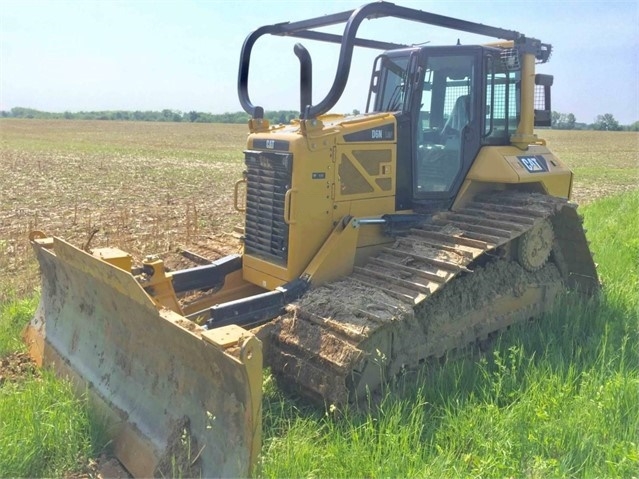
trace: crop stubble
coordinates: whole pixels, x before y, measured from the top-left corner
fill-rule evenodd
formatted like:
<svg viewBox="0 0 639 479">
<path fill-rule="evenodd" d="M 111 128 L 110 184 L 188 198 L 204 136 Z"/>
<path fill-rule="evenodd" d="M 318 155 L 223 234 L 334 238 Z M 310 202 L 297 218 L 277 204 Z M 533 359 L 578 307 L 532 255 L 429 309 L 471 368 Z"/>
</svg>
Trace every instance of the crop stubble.
<svg viewBox="0 0 639 479">
<path fill-rule="evenodd" d="M 2 165 L 0 211 L 0 302 L 5 294 L 26 294 L 37 285 L 37 268 L 27 240 L 29 230 L 38 229 L 64 238 L 77 246 L 83 247 L 96 229 L 90 246 L 114 246 L 129 252 L 138 260 L 148 254 L 160 254 L 182 245 L 212 241 L 237 250 L 237 240 L 226 233 L 242 220 L 231 204 L 233 184 L 242 173 L 242 151 L 246 133 L 245 125 L 170 124 L 13 120 L 0 122 L 0 156 Z"/>
<path fill-rule="evenodd" d="M 138 260 L 147 254 L 163 254 L 179 246 L 215 242 L 224 253 L 238 249 L 237 240 L 228 233 L 242 219 L 232 206 L 233 184 L 241 176 L 247 127 L 243 125 L 89 121 L 53 121 L 3 119 L 0 123 L 0 190 L 0 302 L 10 294 L 21 296 L 33 290 L 37 284 L 37 268 L 28 244 L 27 235 L 32 228 L 60 236 L 81 247 L 92 237 L 91 246 L 115 246 L 129 252 Z M 540 132 L 554 152 L 576 171 L 572 198 L 581 203 L 637 187 L 639 134 L 627 132 L 572 132 L 551 130 Z"/>
</svg>

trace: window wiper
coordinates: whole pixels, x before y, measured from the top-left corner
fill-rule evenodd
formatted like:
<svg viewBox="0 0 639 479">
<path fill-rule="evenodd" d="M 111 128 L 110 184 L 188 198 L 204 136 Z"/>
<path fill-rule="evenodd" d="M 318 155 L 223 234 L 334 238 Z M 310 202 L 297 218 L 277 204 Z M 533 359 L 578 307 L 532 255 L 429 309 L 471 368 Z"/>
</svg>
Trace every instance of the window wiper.
<svg viewBox="0 0 639 479">
<path fill-rule="evenodd" d="M 396 111 L 400 109 L 401 103 L 402 94 L 404 90 L 404 82 L 396 85 L 391 95 L 384 111 Z"/>
</svg>

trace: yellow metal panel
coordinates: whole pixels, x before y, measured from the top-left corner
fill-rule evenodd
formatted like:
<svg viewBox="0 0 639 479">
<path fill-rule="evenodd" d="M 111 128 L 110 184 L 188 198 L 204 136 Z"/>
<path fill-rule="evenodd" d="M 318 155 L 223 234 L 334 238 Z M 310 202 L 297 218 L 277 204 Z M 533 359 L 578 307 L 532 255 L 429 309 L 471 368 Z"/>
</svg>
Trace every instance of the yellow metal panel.
<svg viewBox="0 0 639 479">
<path fill-rule="evenodd" d="M 392 213 L 395 211 L 395 200 L 394 196 L 388 196 L 384 197 L 373 198 L 362 200 L 358 200 L 350 202 L 350 214 L 356 217 L 379 216 Z"/>
<path fill-rule="evenodd" d="M 313 140 L 315 149 L 309 150 L 309 140 L 301 134 L 300 123 L 295 124 L 273 128 L 269 131 L 249 135 L 248 147 L 252 148 L 256 139 L 284 141 L 288 142 L 288 150 L 293 156 L 292 175 L 290 189 L 286 196 L 286 220 L 289 224 L 288 259 L 285 265 L 279 265 L 266 259 L 261 259 L 253 256 L 245 257 L 244 270 L 244 279 L 265 288 L 271 289 L 299 276 L 330 233 L 333 227 L 332 220 L 332 187 L 334 183 L 334 150 L 335 132 L 322 138 Z"/>
<path fill-rule="evenodd" d="M 384 146 L 375 144 L 355 145 L 341 146 L 337 148 L 336 156 L 337 156 L 336 200 L 341 201 L 348 199 L 358 199 L 395 194 L 395 181 L 390 182 L 389 187 L 384 187 L 383 180 L 393 179 L 396 168 L 395 145 Z"/>
<path fill-rule="evenodd" d="M 279 262 L 245 254 L 243 279 L 264 288 L 272 289 L 300 276 L 323 245 L 337 224 L 345 215 L 360 216 L 376 216 L 394 212 L 396 161 L 396 128 L 394 115 L 386 113 L 353 117 L 341 115 L 325 115 L 316 120 L 308 120 L 275 127 L 251 134 L 248 140 L 248 148 L 253 148 L 256 140 L 288 141 L 288 150 L 293 156 L 292 178 L 290 187 L 285 198 L 285 220 L 289 227 L 287 261 Z M 338 173 L 343 157 L 348 159 L 353 176 L 365 187 L 365 191 L 346 195 L 339 191 L 342 185 Z M 377 127 L 386 126 L 385 132 L 390 130 L 388 125 L 392 126 L 393 140 L 357 141 L 346 142 L 343 136 Z M 367 227 L 364 234 L 360 236 L 362 245 L 379 244 L 381 235 L 380 227 Z"/>
<path fill-rule="evenodd" d="M 182 310 L 174 290 L 170 274 L 166 272 L 163 261 L 157 258 L 153 258 L 144 261 L 144 267 L 152 269 L 152 274 L 144 279 L 144 281 L 140 280 L 140 283 L 145 289 L 155 303 L 161 306 L 169 309 L 179 314 L 183 314 Z"/>
<path fill-rule="evenodd" d="M 233 324 L 205 331 L 202 334 L 202 339 L 221 348 L 227 348 L 239 344 L 242 338 L 246 336 L 246 330 L 236 325 Z"/>
<path fill-rule="evenodd" d="M 502 147 L 496 147 L 483 147 L 480 151 L 467 176 L 467 180 L 471 180 L 483 182 L 493 182 L 514 184 L 519 182 L 519 175 L 505 159 L 506 156 L 520 153 L 520 150 L 513 147 L 506 146 Z"/>
<path fill-rule="evenodd" d="M 243 279 L 260 287 L 268 290 L 272 290 L 279 286 L 296 278 L 300 275 L 292 276 L 289 269 L 276 265 L 268 261 L 257 258 L 253 256 L 244 255 L 243 260 Z"/>
<path fill-rule="evenodd" d="M 290 214 L 295 223 L 289 226 L 289 233 L 287 274 L 279 277 L 285 281 L 289 281 L 299 276 L 319 249 L 330 233 L 333 227 L 332 220 L 332 201 L 331 194 L 334 175 L 334 135 L 321 141 L 326 141 L 326 148 L 309 151 L 306 139 L 302 137 L 290 145 L 294 156 L 293 165 L 292 188 L 298 190 L 291 200 Z"/>
<path fill-rule="evenodd" d="M 318 252 L 304 272 L 310 276 L 311 282 L 314 286 L 348 275 L 352 272 L 354 263 L 356 246 L 359 232 L 361 228 L 357 227 L 355 219 L 351 219 L 345 226 L 342 224 L 338 225 Z"/>
<path fill-rule="evenodd" d="M 125 271 L 130 272 L 132 267 L 132 257 L 127 253 L 117 248 L 106 247 L 104 248 L 97 248 L 92 250 L 93 255 Z"/>
<path fill-rule="evenodd" d="M 467 176 L 466 181 L 499 184 L 513 184 L 539 183 L 542 189 L 553 196 L 568 197 L 572 180 L 572 172 L 555 156 L 544 145 L 530 145 L 525 152 L 513 146 L 502 146 L 498 147 L 488 146 L 481 149 Z M 544 172 L 532 173 L 526 170 L 517 157 L 522 155 L 541 156 L 546 160 L 548 171 Z"/>
<path fill-rule="evenodd" d="M 374 114 L 368 114 L 351 117 L 343 117 L 334 122 L 341 127 L 337 142 L 339 144 L 353 144 L 353 142 L 348 142 L 344 139 L 344 135 L 363 130 L 372 129 L 391 124 L 395 125 L 394 134 L 394 138 L 397 138 L 396 125 L 396 120 L 394 115 L 389 113 L 378 113 Z M 378 140 L 374 142 L 375 145 L 387 143 L 388 144 L 396 143 L 396 140 L 390 141 L 380 141 Z M 358 144 L 368 144 L 368 142 Z"/>
</svg>

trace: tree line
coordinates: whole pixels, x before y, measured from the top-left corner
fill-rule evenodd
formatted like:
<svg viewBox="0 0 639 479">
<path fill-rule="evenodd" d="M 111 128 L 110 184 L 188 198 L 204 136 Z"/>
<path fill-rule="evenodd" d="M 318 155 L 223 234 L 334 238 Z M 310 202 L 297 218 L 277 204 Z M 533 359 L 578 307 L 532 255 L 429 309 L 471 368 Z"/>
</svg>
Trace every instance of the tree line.
<svg viewBox="0 0 639 479">
<path fill-rule="evenodd" d="M 561 113 L 553 110 L 551 117 L 551 128 L 563 130 L 588 130 L 611 131 L 639 131 L 639 120 L 629 125 L 620 125 L 611 113 L 602 114 L 597 116 L 594 122 L 590 124 L 582 123 L 577 122 L 574 113 Z"/>
<path fill-rule="evenodd" d="M 194 111 L 186 112 L 166 109 L 159 111 L 127 111 L 123 110 L 107 111 L 88 111 L 72 112 L 66 111 L 61 113 L 47 112 L 29 108 L 15 107 L 8 111 L 0 111 L 0 117 L 9 118 L 50 119 L 85 120 L 130 121 L 173 122 L 212 123 L 231 123 L 246 124 L 251 117 L 245 112 L 240 112 L 216 114 Z M 272 123 L 287 123 L 298 116 L 298 112 L 290 110 L 266 111 L 264 117 Z"/>
<path fill-rule="evenodd" d="M 86 120 L 129 121 L 174 122 L 209 123 L 228 123 L 245 124 L 251 117 L 245 112 L 240 112 L 216 114 L 195 111 L 183 112 L 176 110 L 165 109 L 160 111 L 127 111 L 123 110 L 107 111 L 88 111 L 56 113 L 21 107 L 15 107 L 8 111 L 0 111 L 0 117 L 11 118 Z M 629 125 L 620 125 L 613 115 L 609 113 L 598 115 L 592 124 L 577 122 L 574 113 L 561 113 L 553 110 L 551 118 L 551 129 L 580 130 L 639 131 L 639 120 Z M 276 111 L 265 111 L 265 118 L 273 124 L 279 123 L 285 124 L 298 117 L 298 112 L 291 110 L 278 110 Z M 355 109 L 352 114 L 360 114 Z"/>
</svg>

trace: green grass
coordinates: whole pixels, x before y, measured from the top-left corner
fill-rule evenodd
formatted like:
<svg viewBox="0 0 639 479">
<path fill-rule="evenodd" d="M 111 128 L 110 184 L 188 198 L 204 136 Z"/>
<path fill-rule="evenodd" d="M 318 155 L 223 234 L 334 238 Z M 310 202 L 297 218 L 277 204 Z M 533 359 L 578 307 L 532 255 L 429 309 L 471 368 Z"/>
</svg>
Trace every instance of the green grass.
<svg viewBox="0 0 639 479">
<path fill-rule="evenodd" d="M 639 193 L 635 192 L 598 201 L 584 210 L 604 286 L 601 297 L 587 300 L 573 293 L 563 296 L 553 313 L 534 323 L 514 327 L 500 337 L 493 350 L 480 358 L 464 358 L 426 369 L 391 386 L 378 409 L 343 411 L 339 414 L 304 409 L 281 399 L 273 388 L 266 387 L 264 448 L 260 476 L 269 477 L 634 477 L 639 469 L 637 434 L 639 430 L 639 352 L 637 343 L 638 225 Z"/>
<path fill-rule="evenodd" d="M 585 226 L 588 230 L 588 237 L 591 242 L 601 280 L 604 284 L 605 296 L 620 308 L 627 310 L 630 314 L 634 313 L 636 321 L 639 308 L 639 214 L 639 189 L 630 193 L 603 199 L 585 208 Z"/>
<path fill-rule="evenodd" d="M 69 383 L 62 381 L 49 372 L 45 371 L 41 374 L 34 375 L 26 372 L 22 379 L 15 381 L 10 378 L 0 382 L 0 477 L 58 477 L 73 472 L 81 472 L 89 459 L 98 455 L 106 444 L 105 424 L 89 411 L 86 400 L 75 395 Z M 34 297 L 22 300 L 12 299 L 0 305 L 0 361 L 11 353 L 22 352 L 27 349 L 21 339 L 21 333 L 24 327 L 33 316 L 38 299 Z"/>
<path fill-rule="evenodd" d="M 499 338 L 491 351 L 483 355 L 457 359 L 413 373 L 389 385 L 378 405 L 359 409 L 312 408 L 283 395 L 266 374 L 265 382 L 263 450 L 258 475 L 264 477 L 634 477 L 639 467 L 637 436 L 639 429 L 639 348 L 637 342 L 639 232 L 639 191 L 597 201 L 583 210 L 604 287 L 599 297 L 587 300 L 573 293 L 564 295 L 553 312 L 536 322 L 513 327 Z M 98 422 L 93 421 L 83 399 L 75 399 L 67 385 L 47 375 L 0 387 L 0 476 L 59 476 L 74 470 L 103 446 Z M 14 301 L 2 307 L 3 352 L 21 347 L 15 337 L 33 311 L 35 301 Z"/>
<path fill-rule="evenodd" d="M 639 192 L 603 199 L 583 209 L 604 288 L 599 298 L 587 300 L 573 293 L 563 296 L 553 313 L 534 323 L 516 326 L 500 337 L 492 350 L 481 357 L 466 357 L 430 367 L 388 385 L 380 404 L 366 409 L 320 410 L 300 404 L 282 395 L 267 374 L 265 382 L 264 441 L 259 476 L 264 477 L 634 477 L 639 467 L 637 432 L 639 428 L 639 351 L 637 341 L 639 230 Z M 46 374 L 41 378 L 30 378 L 19 384 L 4 384 L 0 391 L 0 476 L 57 476 L 76 469 L 102 446 L 99 423 L 93 422 L 83 399 L 74 399 L 69 386 Z M 35 300 L 6 303 L 1 310 L 2 352 L 19 349 L 18 333 L 33 311 Z"/>
<path fill-rule="evenodd" d="M 105 427 L 88 411 L 84 397 L 76 398 L 69 384 L 54 377 L 52 373 L 44 372 L 41 376 L 28 378 L 18 383 L 5 383 L 0 388 L 0 477 L 61 477 L 73 472 L 82 472 L 89 458 L 97 456 L 105 446 Z"/>
<path fill-rule="evenodd" d="M 11 352 L 27 350 L 21 338 L 21 331 L 33 315 L 38 299 L 34 297 L 27 299 L 19 300 L 14 298 L 0 304 L 0 358 Z"/>
</svg>

